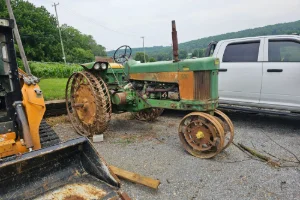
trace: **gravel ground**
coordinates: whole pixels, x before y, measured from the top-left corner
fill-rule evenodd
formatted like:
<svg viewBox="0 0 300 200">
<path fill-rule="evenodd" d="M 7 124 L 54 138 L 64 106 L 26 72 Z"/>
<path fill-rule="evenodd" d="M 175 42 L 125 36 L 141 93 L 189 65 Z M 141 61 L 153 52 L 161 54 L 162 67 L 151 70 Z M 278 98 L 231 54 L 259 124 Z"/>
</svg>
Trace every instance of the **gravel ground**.
<svg viewBox="0 0 300 200">
<path fill-rule="evenodd" d="M 212 159 L 201 159 L 193 157 L 184 151 L 179 140 L 177 131 L 180 120 L 186 113 L 181 112 L 167 111 L 163 116 L 159 117 L 157 121 L 150 123 L 131 120 L 129 114 L 114 115 L 109 129 L 104 135 L 104 142 L 94 144 L 100 154 L 109 164 L 147 176 L 159 179 L 162 183 L 157 191 L 143 186 L 126 181 L 122 181 L 122 187 L 132 199 L 225 199 L 300 199 L 300 168 L 295 157 L 284 148 L 288 149 L 300 159 L 300 126 L 299 119 L 283 117 L 277 117 L 238 113 L 227 113 L 234 123 L 235 129 L 234 143 L 241 143 L 271 157 L 275 160 L 280 158 L 285 167 L 275 168 L 266 163 L 251 158 L 233 145 Z M 63 122 L 53 127 L 63 141 L 78 137 L 68 122 Z M 297 167 L 287 167 L 292 165 Z"/>
</svg>

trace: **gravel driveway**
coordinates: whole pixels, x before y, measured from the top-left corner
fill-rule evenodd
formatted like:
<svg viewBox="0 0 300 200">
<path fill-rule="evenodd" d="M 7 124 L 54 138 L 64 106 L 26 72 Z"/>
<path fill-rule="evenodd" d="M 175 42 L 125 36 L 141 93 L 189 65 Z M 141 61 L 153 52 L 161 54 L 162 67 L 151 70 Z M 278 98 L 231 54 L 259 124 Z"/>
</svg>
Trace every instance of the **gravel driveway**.
<svg viewBox="0 0 300 200">
<path fill-rule="evenodd" d="M 241 143 L 258 151 L 270 157 L 275 160 L 280 159 L 285 167 L 277 168 L 273 167 L 268 164 L 252 158 L 233 145 L 214 158 L 205 160 L 193 157 L 184 151 L 179 140 L 177 131 L 180 120 L 186 113 L 182 112 L 167 111 L 153 123 L 142 122 L 130 119 L 130 114 L 114 115 L 109 129 L 104 135 L 104 142 L 94 144 L 96 148 L 108 163 L 143 175 L 159 179 L 162 183 L 157 191 L 143 186 L 126 181 L 122 181 L 123 190 L 127 192 L 132 199 L 210 199 L 300 199 L 300 168 L 295 157 L 286 150 L 291 150 L 300 160 L 300 120 L 295 118 L 264 116 L 252 114 L 234 113 L 227 113 L 234 123 L 235 129 L 234 143 Z M 77 136 L 69 122 L 57 124 L 53 127 L 63 141 Z M 287 167 L 292 165 L 297 167 Z"/>
</svg>

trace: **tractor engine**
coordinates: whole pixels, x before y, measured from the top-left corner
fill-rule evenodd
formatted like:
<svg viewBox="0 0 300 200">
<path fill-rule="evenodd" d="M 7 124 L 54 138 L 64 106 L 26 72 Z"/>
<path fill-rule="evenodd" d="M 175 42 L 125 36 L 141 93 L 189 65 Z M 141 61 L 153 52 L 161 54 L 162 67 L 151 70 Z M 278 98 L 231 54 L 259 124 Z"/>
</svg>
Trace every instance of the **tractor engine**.
<svg viewBox="0 0 300 200">
<path fill-rule="evenodd" d="M 198 59 L 184 60 L 177 63 L 170 61 L 150 63 L 139 63 L 133 60 L 129 60 L 124 66 L 119 65 L 117 68 L 113 66 L 109 66 L 104 78 L 110 91 L 114 110 L 124 111 L 128 111 L 129 107 L 134 112 L 142 110 L 148 107 L 148 103 L 151 107 L 168 108 L 180 110 L 213 110 L 217 107 L 218 99 L 218 81 L 217 77 L 219 60 L 212 58 L 202 58 Z M 137 106 L 138 104 L 142 104 L 142 106 Z"/>
</svg>

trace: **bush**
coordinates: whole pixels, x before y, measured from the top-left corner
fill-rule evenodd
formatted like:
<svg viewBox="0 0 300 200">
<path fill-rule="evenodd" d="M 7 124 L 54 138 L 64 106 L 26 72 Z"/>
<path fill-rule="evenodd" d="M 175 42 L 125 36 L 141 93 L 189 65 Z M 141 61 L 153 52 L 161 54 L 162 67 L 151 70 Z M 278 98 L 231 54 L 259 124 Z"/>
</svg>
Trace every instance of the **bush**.
<svg viewBox="0 0 300 200">
<path fill-rule="evenodd" d="M 34 62 L 30 61 L 29 63 L 31 71 L 31 73 L 39 78 L 67 78 L 74 72 L 78 71 L 82 71 L 83 69 L 84 68 L 77 64 L 67 64 L 67 66 L 61 63 L 57 63 L 53 62 L 52 63 Z"/>
</svg>

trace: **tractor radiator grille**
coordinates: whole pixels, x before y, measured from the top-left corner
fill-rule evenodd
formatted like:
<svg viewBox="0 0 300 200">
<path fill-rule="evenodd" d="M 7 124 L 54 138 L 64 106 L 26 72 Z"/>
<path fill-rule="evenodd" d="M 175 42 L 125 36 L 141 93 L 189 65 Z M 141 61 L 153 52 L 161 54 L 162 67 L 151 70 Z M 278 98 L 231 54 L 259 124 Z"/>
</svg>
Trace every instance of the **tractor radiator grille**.
<svg viewBox="0 0 300 200">
<path fill-rule="evenodd" d="M 194 99 L 197 100 L 205 100 L 210 99 L 210 75 L 211 71 L 195 71 L 194 74 Z"/>
</svg>

